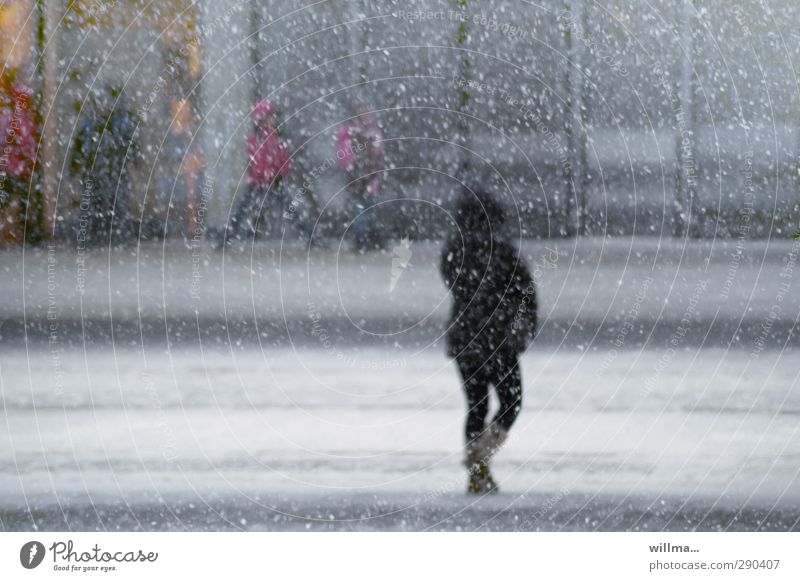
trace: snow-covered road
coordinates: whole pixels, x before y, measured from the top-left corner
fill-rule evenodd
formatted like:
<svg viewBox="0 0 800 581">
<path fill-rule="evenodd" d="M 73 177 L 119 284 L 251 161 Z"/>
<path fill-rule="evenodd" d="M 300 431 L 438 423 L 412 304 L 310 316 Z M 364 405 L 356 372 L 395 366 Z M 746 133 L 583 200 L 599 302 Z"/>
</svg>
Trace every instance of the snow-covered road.
<svg viewBox="0 0 800 581">
<path fill-rule="evenodd" d="M 351 529 L 680 528 L 798 528 L 800 515 L 800 401 L 795 353 L 767 350 L 752 358 L 745 350 L 678 350 L 668 362 L 658 350 L 622 350 L 611 361 L 607 352 L 542 350 L 524 357 L 525 407 L 509 443 L 496 461 L 503 494 L 475 504 L 464 496 L 460 450 L 463 404 L 455 371 L 439 350 L 352 350 L 345 359 L 338 351 L 321 348 L 261 350 L 253 346 L 232 349 L 63 350 L 56 359 L 45 347 L 0 352 L 0 387 L 4 412 L 0 434 L 0 516 L 4 528 L 153 528 Z"/>
<path fill-rule="evenodd" d="M 432 343 L 441 335 L 450 300 L 438 272 L 440 242 L 413 241 L 407 266 L 392 274 L 392 251 L 356 255 L 332 243 L 328 249 L 315 248 L 309 253 L 295 245 L 272 242 L 235 246 L 220 253 L 203 244 L 193 247 L 174 240 L 166 244 L 148 243 L 134 248 L 96 249 L 81 253 L 66 247 L 0 251 L 0 272 L 4 273 L 3 291 L 0 295 L 0 339 L 49 341 L 51 322 L 55 322 L 59 342 L 108 344 L 111 340 L 124 342 L 218 343 L 230 340 L 281 346 L 300 343 L 320 344 L 311 335 L 313 320 L 339 342 L 412 346 Z M 521 249 L 537 281 L 542 325 L 539 342 L 580 347 L 601 340 L 606 344 L 615 339 L 623 322 L 634 329 L 625 339 L 625 349 L 643 344 L 658 350 L 686 317 L 691 324 L 681 337 L 684 344 L 722 345 L 751 342 L 759 337 L 765 320 L 771 324 L 764 343 L 774 346 L 798 342 L 791 332 L 800 312 L 797 273 L 800 269 L 800 241 L 688 241 L 652 238 L 585 238 L 524 242 Z"/>
<path fill-rule="evenodd" d="M 268 243 L 216 251 L 173 243 L 79 254 L 65 247 L 0 251 L 0 269 L 7 274 L 0 300 L 0 524 L 4 529 L 78 528 L 430 529 L 601 528 L 703 528 L 788 529 L 800 527 L 800 400 L 797 325 L 800 309 L 796 278 L 800 241 L 691 241 L 611 238 L 526 242 L 522 247 L 539 286 L 542 332 L 523 361 L 524 410 L 495 466 L 503 494 L 476 504 L 465 497 L 460 447 L 464 404 L 455 370 L 440 342 L 449 301 L 437 271 L 439 244 L 414 241 L 406 269 L 392 272 L 392 252 L 356 256 L 333 247 L 311 251 Z"/>
</svg>

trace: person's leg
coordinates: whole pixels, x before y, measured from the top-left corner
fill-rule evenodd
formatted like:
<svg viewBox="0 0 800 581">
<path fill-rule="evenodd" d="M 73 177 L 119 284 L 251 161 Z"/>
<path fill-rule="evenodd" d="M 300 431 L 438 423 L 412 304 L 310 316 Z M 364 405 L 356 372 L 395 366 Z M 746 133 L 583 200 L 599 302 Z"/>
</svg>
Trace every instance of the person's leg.
<svg viewBox="0 0 800 581">
<path fill-rule="evenodd" d="M 360 198 L 356 203 L 354 215 L 355 215 L 354 229 L 355 235 L 355 247 L 357 251 L 364 252 L 368 250 L 368 232 L 367 215 L 365 211 L 365 206 Z"/>
<path fill-rule="evenodd" d="M 489 383 L 483 358 L 478 355 L 458 356 L 457 361 L 462 378 L 467 402 L 467 415 L 465 427 L 465 464 L 468 474 L 468 483 L 467 492 L 474 494 L 482 494 L 496 491 L 497 487 L 489 470 L 488 457 L 483 449 L 482 442 L 486 434 L 485 421 L 488 413 Z"/>
<path fill-rule="evenodd" d="M 274 201 L 273 199 L 275 192 L 270 186 L 259 186 L 256 190 L 252 204 L 252 210 L 250 218 L 250 228 L 247 232 L 253 234 L 254 240 L 259 237 L 259 233 L 264 233 L 265 221 L 269 219 L 267 214 L 269 207 Z"/>
<path fill-rule="evenodd" d="M 489 405 L 489 387 L 486 380 L 481 358 L 472 354 L 459 356 L 456 360 L 462 380 L 467 403 L 467 414 L 465 426 L 465 440 L 467 444 L 471 443 L 483 433 Z"/>
<path fill-rule="evenodd" d="M 468 445 L 467 453 L 472 455 L 472 465 L 469 492 L 495 492 L 499 489 L 492 478 L 489 466 L 491 460 L 506 440 L 510 429 L 517 417 L 521 408 L 521 379 L 516 352 L 501 352 L 495 354 L 481 366 L 484 386 L 493 385 L 499 400 L 499 409 L 486 429 Z M 475 470 L 480 476 L 473 477 Z"/>
<path fill-rule="evenodd" d="M 184 178 L 186 185 L 186 206 L 185 221 L 186 239 L 193 240 L 199 228 L 198 213 L 198 204 L 196 188 L 196 182 L 195 177 L 192 172 L 187 172 Z"/>
<path fill-rule="evenodd" d="M 312 240 L 315 229 L 316 222 L 320 216 L 320 208 L 312 191 L 309 189 L 303 192 L 303 211 L 300 216 L 295 216 L 295 222 L 303 234 L 304 238 L 309 244 L 314 243 L 320 243 L 319 234 L 316 240 Z M 292 203 L 290 194 L 287 191 L 287 209 Z"/>
<path fill-rule="evenodd" d="M 498 354 L 495 360 L 493 384 L 499 400 L 499 409 L 492 420 L 492 424 L 497 426 L 508 432 L 518 416 L 522 405 L 522 388 L 520 368 L 517 353 Z"/>
<path fill-rule="evenodd" d="M 102 176 L 95 181 L 95 187 L 92 191 L 92 236 L 93 244 L 101 247 L 105 247 L 109 244 L 111 233 L 111 223 L 113 194 L 116 184 L 114 183 L 109 183 L 107 176 Z"/>
<path fill-rule="evenodd" d="M 231 238 L 245 239 L 248 234 L 253 234 L 257 218 L 256 213 L 260 205 L 260 200 L 261 188 L 257 186 L 250 186 L 245 191 L 244 195 L 235 212 L 226 237 Z"/>
<path fill-rule="evenodd" d="M 0 192 L 0 244 L 17 244 L 21 242 L 22 225 L 24 222 L 24 211 L 20 211 L 22 203 L 18 196 L 16 189 L 13 185 L 4 192 Z M 10 178 L 6 183 L 11 183 Z"/>
<path fill-rule="evenodd" d="M 120 176 L 115 194 L 116 198 L 113 202 L 110 221 L 113 225 L 113 238 L 116 242 L 121 243 L 130 241 L 134 230 L 132 222 L 132 215 L 130 211 L 130 185 L 127 174 Z"/>
<path fill-rule="evenodd" d="M 351 214 L 353 217 L 353 221 L 352 225 L 355 250 L 361 252 L 368 250 L 368 237 L 369 233 L 367 219 L 368 219 L 367 202 L 365 195 L 365 185 L 363 180 L 356 180 L 350 184 L 351 206 Z"/>
<path fill-rule="evenodd" d="M 269 225 L 270 237 L 280 238 L 284 236 L 284 214 L 286 210 L 286 189 L 285 191 L 283 180 L 279 177 L 268 194 L 268 201 L 270 208 L 266 215 L 269 221 Z"/>
</svg>

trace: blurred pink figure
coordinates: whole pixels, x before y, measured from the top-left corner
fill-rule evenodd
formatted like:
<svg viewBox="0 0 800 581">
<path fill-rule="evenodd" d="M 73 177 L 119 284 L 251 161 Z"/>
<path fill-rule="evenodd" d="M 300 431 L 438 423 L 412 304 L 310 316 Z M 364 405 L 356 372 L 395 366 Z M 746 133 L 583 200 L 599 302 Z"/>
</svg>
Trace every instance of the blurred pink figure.
<svg viewBox="0 0 800 581">
<path fill-rule="evenodd" d="M 358 180 L 353 186 L 352 194 L 357 195 L 377 196 L 380 191 L 380 182 L 378 173 L 384 166 L 384 155 L 383 136 L 374 113 L 364 104 L 355 107 L 356 115 L 340 128 L 337 134 L 337 157 L 340 166 L 347 176 L 349 181 Z M 364 180 L 360 179 L 370 174 L 374 174 Z M 360 187 L 357 183 L 364 183 Z"/>
<path fill-rule="evenodd" d="M 251 115 L 253 126 L 247 137 L 248 166 L 247 171 L 247 181 L 248 189 L 236 211 L 230 229 L 233 238 L 243 238 L 248 233 L 255 235 L 262 215 L 267 211 L 269 212 L 268 222 L 272 231 L 277 230 L 287 203 L 283 181 L 290 173 L 291 165 L 291 149 L 280 134 L 276 104 L 262 97 L 257 97 Z"/>
<path fill-rule="evenodd" d="M 353 205 L 354 229 L 357 249 L 366 250 L 382 247 L 384 243 L 384 238 L 379 225 L 376 212 L 372 207 L 381 190 L 380 173 L 384 166 L 384 155 L 383 136 L 374 113 L 366 105 L 358 104 L 353 109 L 353 117 L 338 130 L 337 137 L 337 159 L 349 183 L 348 187 Z"/>
<path fill-rule="evenodd" d="M 277 127 L 277 106 L 272 102 L 260 96 L 256 101 L 252 114 L 253 127 L 247 138 L 247 149 L 249 158 L 248 175 L 248 185 L 252 187 L 269 188 L 274 180 L 278 184 L 282 178 L 288 176 L 291 168 L 291 152 L 287 143 L 282 140 Z"/>
<path fill-rule="evenodd" d="M 30 183 L 36 163 L 36 125 L 31 103 L 32 90 L 28 87 L 14 84 L 4 90 L 0 100 L 0 134 L 4 151 L 0 153 L 0 243 L 22 243 L 22 234 L 28 208 Z"/>
</svg>

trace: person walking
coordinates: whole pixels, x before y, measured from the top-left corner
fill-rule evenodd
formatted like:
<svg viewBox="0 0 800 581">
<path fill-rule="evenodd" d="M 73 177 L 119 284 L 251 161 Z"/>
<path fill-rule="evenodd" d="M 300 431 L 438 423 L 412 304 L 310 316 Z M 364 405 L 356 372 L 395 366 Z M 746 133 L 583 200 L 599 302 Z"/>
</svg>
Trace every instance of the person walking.
<svg viewBox="0 0 800 581">
<path fill-rule="evenodd" d="M 253 126 L 247 138 L 247 148 L 249 159 L 247 171 L 247 190 L 244 197 L 236 209 L 227 237 L 243 239 L 248 235 L 255 236 L 262 217 L 266 212 L 271 233 L 279 232 L 284 213 L 287 205 L 287 195 L 284 186 L 284 181 L 291 171 L 291 151 L 289 146 L 280 134 L 276 104 L 260 96 L 256 101 L 251 115 Z"/>
<path fill-rule="evenodd" d="M 103 244 L 127 238 L 133 233 L 128 198 L 129 194 L 131 166 L 141 161 L 136 116 L 124 106 L 120 90 L 107 89 L 92 96 L 91 107 L 75 137 L 71 159 L 71 172 L 80 179 L 82 188 L 81 197 L 81 209 L 88 214 L 80 219 L 88 223 L 87 231 L 78 234 L 91 244 Z M 115 99 L 117 104 L 112 108 Z"/>
<path fill-rule="evenodd" d="M 199 146 L 196 134 L 197 126 L 190 99 L 173 98 L 170 103 L 171 122 L 160 153 L 160 163 L 162 171 L 162 194 L 169 201 L 170 215 L 168 230 L 189 239 L 199 234 L 203 227 L 198 218 L 198 210 L 200 203 L 199 189 L 205 159 Z"/>
<path fill-rule="evenodd" d="M 338 130 L 337 137 L 337 157 L 339 164 L 347 179 L 352 210 L 356 249 L 361 252 L 384 247 L 385 237 L 373 206 L 381 191 L 380 172 L 384 167 L 385 158 L 382 133 L 375 115 L 365 104 L 357 103 L 353 108 L 353 117 Z"/>
<path fill-rule="evenodd" d="M 36 164 L 36 140 L 37 134 L 34 113 L 31 106 L 32 89 L 26 86 L 15 84 L 9 80 L 3 79 L 0 95 L 0 136 L 2 136 L 3 151 L 0 155 L 0 242 L 14 244 L 23 243 L 23 231 L 27 232 L 29 241 L 33 237 L 30 232 L 38 228 L 36 213 L 32 203 L 31 194 L 35 187 L 32 179 Z"/>
<path fill-rule="evenodd" d="M 489 462 L 504 442 L 521 409 L 522 389 L 519 354 L 526 349 L 536 333 L 537 307 L 534 281 L 515 247 L 497 232 L 504 220 L 503 210 L 494 199 L 486 193 L 464 191 L 455 211 L 456 229 L 447 240 L 442 251 L 440 268 L 442 276 L 452 296 L 452 309 L 446 336 L 448 356 L 454 358 L 462 379 L 467 402 L 467 414 L 465 426 L 465 465 L 468 471 L 468 492 L 475 494 L 496 492 L 498 487 L 491 474 Z M 499 408 L 487 426 L 490 387 L 494 389 L 499 401 Z"/>
</svg>

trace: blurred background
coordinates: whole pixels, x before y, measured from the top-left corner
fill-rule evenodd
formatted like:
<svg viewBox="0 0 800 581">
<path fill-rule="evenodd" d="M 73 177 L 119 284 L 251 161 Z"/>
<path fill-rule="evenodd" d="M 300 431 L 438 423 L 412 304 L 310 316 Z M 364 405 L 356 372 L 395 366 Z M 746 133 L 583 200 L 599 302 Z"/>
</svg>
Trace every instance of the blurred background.
<svg viewBox="0 0 800 581">
<path fill-rule="evenodd" d="M 797 32 L 800 8 L 793 2 L 671 2 L 497 1 L 490 8 L 470 1 L 322 2 L 300 7 L 272 1 L 158 2 L 87 0 L 54 1 L 14 0 L 3 3 L 0 15 L 4 107 L 14 109 L 14 90 L 30 91 L 29 111 L 37 163 L 18 174 L 12 197 L 31 199 L 28 211 L 5 209 L 4 241 L 18 244 L 20 224 L 28 215 L 27 238 L 75 238 L 81 219 L 82 186 L 71 154 L 96 101 L 127 113 L 136 129 L 137 158 L 125 169 L 130 185 L 116 191 L 117 225 L 145 238 L 187 235 L 179 225 L 204 202 L 204 226 L 225 226 L 246 188 L 247 140 L 255 98 L 264 97 L 276 105 L 280 132 L 292 149 L 292 164 L 283 187 L 303 193 L 302 211 L 317 220 L 320 235 L 339 237 L 350 214 L 344 201 L 345 173 L 325 163 L 335 155 L 335 135 L 359 103 L 375 113 L 386 155 L 381 166 L 381 220 L 393 235 L 436 239 L 447 225 L 443 212 L 461 187 L 459 168 L 468 167 L 468 181 L 493 189 L 522 219 L 515 224 L 523 238 L 634 233 L 705 238 L 739 236 L 743 212 L 749 213 L 748 238 L 789 237 L 798 227 L 798 155 Z M 191 174 L 194 202 L 181 193 L 185 173 Z M 115 134 L 113 123 L 98 132 Z"/>
</svg>

